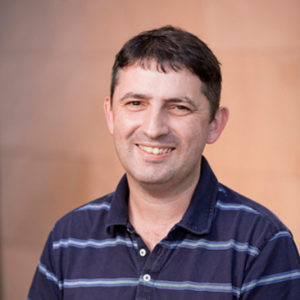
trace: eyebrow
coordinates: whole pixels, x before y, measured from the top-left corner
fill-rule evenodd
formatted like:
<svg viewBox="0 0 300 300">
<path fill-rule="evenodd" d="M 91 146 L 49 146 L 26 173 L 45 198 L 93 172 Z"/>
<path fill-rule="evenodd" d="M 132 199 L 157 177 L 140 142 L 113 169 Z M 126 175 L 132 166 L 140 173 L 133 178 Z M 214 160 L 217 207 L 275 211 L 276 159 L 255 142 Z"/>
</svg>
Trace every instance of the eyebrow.
<svg viewBox="0 0 300 300">
<path fill-rule="evenodd" d="M 181 98 L 173 98 L 167 99 L 167 102 L 178 103 L 186 103 L 190 105 L 194 108 L 196 109 L 197 107 L 194 101 L 188 97 L 186 96 L 185 96 Z"/>
<path fill-rule="evenodd" d="M 186 103 L 190 105 L 194 108 L 196 109 L 197 107 L 194 101 L 190 98 L 186 96 L 185 96 L 181 98 L 177 98 L 177 97 L 165 99 L 166 102 L 177 103 Z M 122 102 L 129 98 L 136 99 L 151 99 L 152 97 L 152 96 L 145 94 L 138 93 L 128 92 L 120 99 L 120 102 Z"/>
<path fill-rule="evenodd" d="M 129 98 L 138 99 L 148 99 L 153 98 L 149 95 L 137 93 L 129 92 L 125 94 L 120 100 L 120 102 L 121 102 Z"/>
</svg>

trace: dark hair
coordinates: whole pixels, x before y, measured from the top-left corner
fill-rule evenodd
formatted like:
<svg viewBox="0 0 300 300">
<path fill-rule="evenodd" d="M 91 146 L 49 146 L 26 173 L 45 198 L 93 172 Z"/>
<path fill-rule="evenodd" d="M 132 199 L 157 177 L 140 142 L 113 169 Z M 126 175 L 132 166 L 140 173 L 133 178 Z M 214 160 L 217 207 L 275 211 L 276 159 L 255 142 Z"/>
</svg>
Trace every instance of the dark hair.
<svg viewBox="0 0 300 300">
<path fill-rule="evenodd" d="M 126 67 L 137 63 L 146 68 L 149 61 L 154 60 L 157 62 L 157 69 L 163 72 L 167 72 L 166 67 L 170 67 L 174 70 L 177 71 L 185 67 L 197 76 L 198 76 L 202 83 L 202 91 L 210 103 L 211 115 L 212 120 L 219 106 L 222 80 L 220 68 L 220 64 L 215 56 L 205 43 L 194 35 L 181 29 L 170 26 L 166 26 L 161 28 L 143 32 L 129 40 L 122 48 L 116 56 L 112 70 L 111 87 L 110 93 L 112 100 L 115 87 L 117 83 L 118 71 Z"/>
</svg>

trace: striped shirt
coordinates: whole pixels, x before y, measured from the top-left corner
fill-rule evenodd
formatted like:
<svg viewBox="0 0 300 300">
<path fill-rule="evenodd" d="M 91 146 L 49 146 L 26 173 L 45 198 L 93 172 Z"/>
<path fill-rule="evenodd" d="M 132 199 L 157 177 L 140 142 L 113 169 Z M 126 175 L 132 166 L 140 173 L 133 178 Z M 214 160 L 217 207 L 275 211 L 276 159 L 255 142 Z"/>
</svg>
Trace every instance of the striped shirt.
<svg viewBox="0 0 300 300">
<path fill-rule="evenodd" d="M 203 157 L 200 179 L 188 208 L 180 222 L 176 224 L 165 238 L 150 253 L 141 238 L 135 231 L 128 221 L 128 186 L 125 174 L 115 192 L 87 204 L 71 212 L 58 221 L 50 234 L 37 268 L 27 300 L 54 299 L 91 300 L 96 299 L 113 300 L 120 299 L 125 300 L 142 299 L 153 300 L 234 299 L 293 300 L 300 299 L 300 270 L 299 256 L 290 232 L 269 210 L 231 190 L 218 182 L 204 157 Z"/>
</svg>

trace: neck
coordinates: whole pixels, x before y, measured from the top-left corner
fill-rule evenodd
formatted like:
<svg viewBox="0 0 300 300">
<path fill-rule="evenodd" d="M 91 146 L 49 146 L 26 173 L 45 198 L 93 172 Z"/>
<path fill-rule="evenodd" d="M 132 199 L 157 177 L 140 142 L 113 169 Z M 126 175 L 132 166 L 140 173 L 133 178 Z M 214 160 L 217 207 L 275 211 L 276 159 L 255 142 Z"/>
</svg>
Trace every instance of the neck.
<svg viewBox="0 0 300 300">
<path fill-rule="evenodd" d="M 172 186 L 142 185 L 133 180 L 132 176 L 128 176 L 128 182 L 130 190 L 129 205 L 129 219 L 136 231 L 142 238 L 149 249 L 151 251 L 157 243 L 158 243 L 166 236 L 173 226 L 181 220 L 190 203 L 194 191 L 199 179 L 200 173 L 199 171 L 199 176 L 194 176 L 188 180 L 184 180 L 181 184 L 177 184 Z"/>
</svg>

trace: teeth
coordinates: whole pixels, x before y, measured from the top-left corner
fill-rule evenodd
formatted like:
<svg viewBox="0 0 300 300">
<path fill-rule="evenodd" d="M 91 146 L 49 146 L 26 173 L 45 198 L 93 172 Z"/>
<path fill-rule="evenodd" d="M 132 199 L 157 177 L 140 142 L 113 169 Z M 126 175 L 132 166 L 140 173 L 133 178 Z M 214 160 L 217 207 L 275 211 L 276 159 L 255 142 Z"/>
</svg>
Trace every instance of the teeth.
<svg viewBox="0 0 300 300">
<path fill-rule="evenodd" d="M 171 151 L 171 148 L 163 148 L 151 147 L 139 145 L 137 146 L 144 151 L 145 151 L 152 154 L 162 154 L 167 153 Z"/>
</svg>

